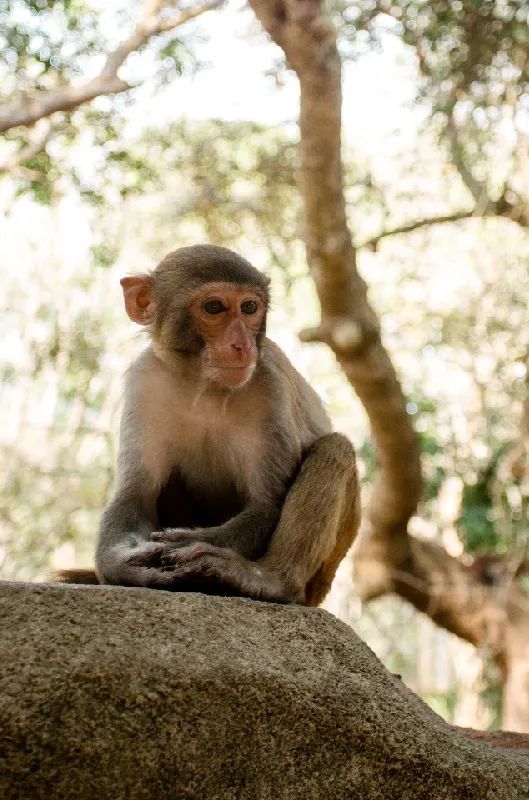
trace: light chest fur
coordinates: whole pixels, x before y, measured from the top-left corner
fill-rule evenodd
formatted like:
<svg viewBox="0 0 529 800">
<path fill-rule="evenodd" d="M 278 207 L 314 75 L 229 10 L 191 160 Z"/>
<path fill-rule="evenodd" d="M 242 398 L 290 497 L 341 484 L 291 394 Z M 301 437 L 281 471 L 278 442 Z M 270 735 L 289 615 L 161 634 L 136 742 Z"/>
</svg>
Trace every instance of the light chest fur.
<svg viewBox="0 0 529 800">
<path fill-rule="evenodd" d="M 143 464 L 160 488 L 166 482 L 172 470 L 176 467 L 192 486 L 205 489 L 212 486 L 221 491 L 224 486 L 235 485 L 242 493 L 251 495 L 258 488 L 257 483 L 266 448 L 265 435 L 267 404 L 252 388 L 251 384 L 230 395 L 212 392 L 205 387 L 190 384 L 184 377 L 170 371 L 156 357 L 150 357 L 148 369 L 143 369 L 141 360 L 134 371 L 136 387 L 129 413 L 136 417 L 142 437 L 141 448 Z"/>
</svg>

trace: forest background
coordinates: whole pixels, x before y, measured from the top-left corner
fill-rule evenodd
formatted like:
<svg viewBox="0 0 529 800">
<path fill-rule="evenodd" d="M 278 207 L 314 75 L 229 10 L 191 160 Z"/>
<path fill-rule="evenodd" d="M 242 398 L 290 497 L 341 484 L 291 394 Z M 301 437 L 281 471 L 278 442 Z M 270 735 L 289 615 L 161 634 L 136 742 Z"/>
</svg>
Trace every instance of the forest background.
<svg viewBox="0 0 529 800">
<path fill-rule="evenodd" d="M 206 240 L 233 247 L 273 277 L 270 333 L 325 400 L 336 428 L 348 434 L 358 448 L 367 519 L 356 557 L 343 562 L 326 606 L 356 629 L 390 669 L 397 672 L 441 714 L 457 724 L 529 731 L 529 560 L 528 555 L 529 447 L 529 3 L 518 0 L 497 2 L 396 0 L 320 3 L 315 0 L 180 3 L 65 0 L 0 0 L 0 253 L 3 284 L 0 347 L 1 417 L 0 577 L 10 580 L 44 580 L 52 568 L 90 564 L 99 514 L 112 486 L 123 371 L 146 340 L 132 329 L 121 307 L 119 276 L 149 269 L 174 247 Z M 343 80 L 342 133 L 343 183 L 333 194 L 345 202 L 347 269 L 314 258 L 318 230 L 311 230 L 311 201 L 330 209 L 324 186 L 307 181 L 307 152 L 320 141 L 333 170 L 338 170 L 339 130 L 321 123 L 338 119 L 340 103 L 332 77 L 341 61 Z M 332 271 L 349 304 L 338 312 L 342 297 L 325 297 L 325 279 Z M 380 326 L 365 308 L 364 280 Z M 324 31 L 326 65 L 315 59 Z M 306 112 L 298 129 L 300 81 Z M 321 104 L 306 101 L 317 84 Z"/>
</svg>

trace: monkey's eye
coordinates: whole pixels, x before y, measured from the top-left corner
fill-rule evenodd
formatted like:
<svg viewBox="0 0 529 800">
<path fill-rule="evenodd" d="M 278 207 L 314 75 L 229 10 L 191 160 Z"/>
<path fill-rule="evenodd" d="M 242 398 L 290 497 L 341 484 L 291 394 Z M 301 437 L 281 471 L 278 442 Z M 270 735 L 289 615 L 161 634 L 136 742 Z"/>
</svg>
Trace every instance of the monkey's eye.
<svg viewBox="0 0 529 800">
<path fill-rule="evenodd" d="M 225 310 L 225 307 L 220 300 L 211 300 L 203 303 L 203 310 L 208 314 L 215 315 L 221 313 Z"/>
<path fill-rule="evenodd" d="M 247 300 L 242 302 L 241 307 L 241 311 L 245 314 L 250 315 L 256 313 L 258 306 L 257 302 L 252 300 Z"/>
</svg>

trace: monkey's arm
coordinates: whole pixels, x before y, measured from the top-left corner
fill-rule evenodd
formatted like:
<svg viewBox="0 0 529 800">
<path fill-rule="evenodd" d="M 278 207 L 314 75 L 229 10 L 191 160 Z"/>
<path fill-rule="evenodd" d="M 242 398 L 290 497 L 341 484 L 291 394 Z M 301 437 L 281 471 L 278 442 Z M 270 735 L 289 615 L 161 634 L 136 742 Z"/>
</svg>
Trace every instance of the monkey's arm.
<svg viewBox="0 0 529 800">
<path fill-rule="evenodd" d="M 173 577 L 175 581 L 199 580 L 226 587 L 234 592 L 259 599 L 280 602 L 298 602 L 317 605 L 326 594 L 338 565 L 355 537 L 359 521 L 359 495 L 354 450 L 350 442 L 342 434 L 327 434 L 316 441 L 306 456 L 299 474 L 287 495 L 280 518 L 267 552 L 259 561 L 250 561 L 232 550 L 199 543 L 166 552 L 161 562 L 174 568 Z"/>
<path fill-rule="evenodd" d="M 278 504 L 250 503 L 241 513 L 221 525 L 204 528 L 185 529 L 181 528 L 174 528 L 152 532 L 151 541 L 169 544 L 173 547 L 179 548 L 198 542 L 206 543 L 215 547 L 221 547 L 233 549 L 245 558 L 254 560 L 263 556 L 267 546 L 280 518 L 280 508 Z"/>
<path fill-rule="evenodd" d="M 67 569 L 56 572 L 53 577 L 57 582 L 77 584 L 113 584 L 129 586 L 146 586 L 164 588 L 169 588 L 171 583 L 170 569 L 161 565 L 161 558 L 164 553 L 164 548 L 155 546 L 148 539 L 148 535 L 142 536 L 141 512 L 138 505 L 134 513 L 136 500 L 127 502 L 127 509 L 123 508 L 122 498 L 118 493 L 105 511 L 102 519 L 96 556 L 97 570 L 85 569 Z M 143 530 L 146 531 L 155 526 L 149 524 L 148 519 L 143 519 Z"/>
<path fill-rule="evenodd" d="M 96 572 L 101 583 L 131 586 L 145 586 L 164 588 L 171 584 L 170 570 L 163 567 L 160 560 L 164 550 L 163 546 L 150 541 L 150 535 L 156 526 L 156 490 L 150 477 L 143 468 L 128 467 L 126 473 L 122 469 L 116 493 L 105 509 L 101 521 L 96 552 Z M 124 459 L 125 464 L 136 464 L 136 460 L 130 460 L 130 454 L 128 459 Z"/>
</svg>

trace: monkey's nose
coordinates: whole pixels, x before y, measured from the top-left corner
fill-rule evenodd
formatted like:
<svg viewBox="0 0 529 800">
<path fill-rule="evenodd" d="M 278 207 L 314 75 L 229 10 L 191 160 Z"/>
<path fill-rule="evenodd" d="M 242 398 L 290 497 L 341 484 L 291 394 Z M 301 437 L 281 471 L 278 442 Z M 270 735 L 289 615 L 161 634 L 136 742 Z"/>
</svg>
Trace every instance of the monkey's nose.
<svg viewBox="0 0 529 800">
<path fill-rule="evenodd" d="M 249 343 L 243 342 L 231 342 L 232 352 L 240 356 L 247 356 L 251 353 L 252 349 Z"/>
</svg>

